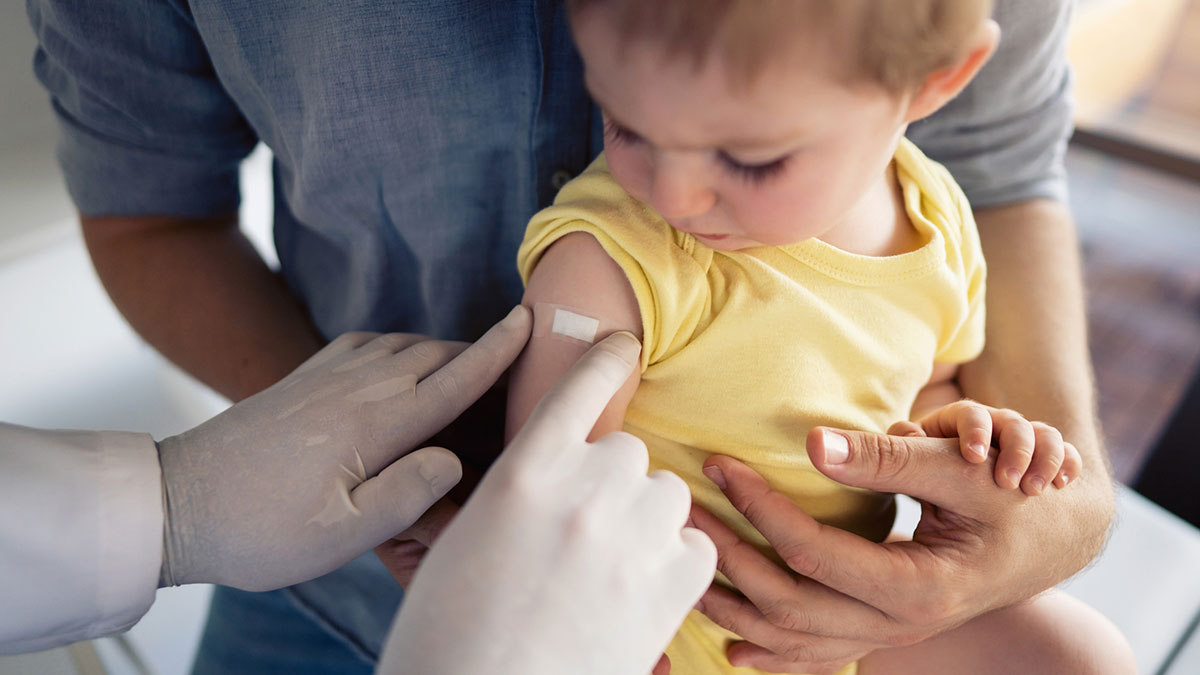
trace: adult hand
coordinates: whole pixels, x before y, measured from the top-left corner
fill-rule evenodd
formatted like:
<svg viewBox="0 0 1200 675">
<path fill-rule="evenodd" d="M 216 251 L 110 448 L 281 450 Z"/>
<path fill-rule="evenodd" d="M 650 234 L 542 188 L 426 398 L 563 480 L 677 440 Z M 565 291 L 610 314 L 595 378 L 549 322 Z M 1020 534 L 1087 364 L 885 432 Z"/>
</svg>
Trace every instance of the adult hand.
<svg viewBox="0 0 1200 675">
<path fill-rule="evenodd" d="M 439 448 L 412 449 L 450 422 L 489 388 L 522 349 L 530 330 L 529 312 L 520 306 L 473 345 L 433 340 L 419 335 L 354 333 L 340 336 L 281 381 L 192 430 L 163 440 L 159 445 L 164 487 L 164 559 L 160 585 L 206 582 L 259 591 L 295 584 L 334 570 L 409 525 L 459 480 L 462 468 L 453 453 Z"/>
<path fill-rule="evenodd" d="M 710 513 L 693 507 L 694 525 L 709 534 L 719 550 L 718 567 L 746 597 L 742 598 L 714 585 L 702 599 L 700 609 L 716 622 L 746 639 L 730 646 L 727 655 L 732 663 L 776 672 L 827 673 L 876 649 L 913 644 L 960 625 L 982 613 L 1030 598 L 1077 571 L 1046 550 L 1045 539 L 1052 538 L 1058 523 L 1035 519 L 1029 507 L 1069 496 L 1076 484 L 1036 498 L 994 486 L 991 462 L 969 464 L 960 457 L 958 439 L 907 437 L 815 429 L 808 435 L 807 448 L 814 465 L 831 479 L 852 486 L 911 495 L 922 503 L 922 515 L 912 540 L 878 544 L 813 520 L 750 468 L 732 458 L 716 456 L 705 461 L 705 472 L 763 535 L 797 576 L 787 572 L 747 545 Z"/>
<path fill-rule="evenodd" d="M 714 574 L 715 550 L 703 533 L 684 527 L 691 499 L 687 487 L 676 475 L 660 472 L 647 476 L 648 454 L 642 441 L 618 431 L 589 444 L 586 439 L 597 418 L 636 365 L 639 349 L 634 337 L 619 332 L 598 344 L 547 394 L 420 566 L 387 641 L 378 672 L 541 674 L 643 675 L 649 671 Z"/>
</svg>

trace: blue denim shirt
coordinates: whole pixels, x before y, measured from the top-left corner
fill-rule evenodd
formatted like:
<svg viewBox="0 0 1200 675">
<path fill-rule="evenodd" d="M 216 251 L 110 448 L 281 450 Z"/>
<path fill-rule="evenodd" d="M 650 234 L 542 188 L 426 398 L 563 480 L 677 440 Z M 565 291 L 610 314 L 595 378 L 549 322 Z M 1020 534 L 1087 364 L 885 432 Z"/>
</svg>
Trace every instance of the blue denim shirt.
<svg viewBox="0 0 1200 675">
<path fill-rule="evenodd" d="M 522 291 L 514 260 L 528 217 L 549 203 L 561 182 L 582 170 L 601 149 L 600 121 L 582 85 L 581 71 L 559 0 L 337 0 L 26 0 L 39 45 L 34 64 L 62 127 L 59 156 L 71 195 L 82 214 L 213 216 L 235 213 L 238 203 L 237 165 L 260 140 L 275 153 L 275 239 L 284 277 L 328 338 L 348 330 L 401 330 L 457 339 L 474 339 L 518 301 Z M 1072 2 L 998 0 L 995 15 L 1005 32 L 1000 51 L 967 91 L 936 116 L 911 128 L 910 137 L 953 172 L 977 207 L 1039 197 L 1065 199 L 1062 158 L 1071 118 L 1070 79 L 1063 52 Z M 291 589 L 313 616 L 369 657 L 377 652 L 401 594 L 372 556 L 328 576 Z"/>
<path fill-rule="evenodd" d="M 381 2 L 377 0 L 224 2 L 168 0 L 90 0 L 86 3 L 32 1 L 28 8 L 41 45 L 35 59 L 35 72 L 51 93 L 63 129 L 59 153 L 72 197 L 82 213 L 209 216 L 233 213 L 238 205 L 237 166 L 259 139 L 274 152 L 276 246 L 285 278 L 328 338 L 348 330 L 401 330 L 457 339 L 475 338 L 519 301 L 522 290 L 514 259 L 528 216 L 552 200 L 558 184 L 584 168 L 600 149 L 599 121 L 582 85 L 580 62 L 571 44 L 562 3 L 551 1 L 440 0 L 436 2 Z"/>
</svg>

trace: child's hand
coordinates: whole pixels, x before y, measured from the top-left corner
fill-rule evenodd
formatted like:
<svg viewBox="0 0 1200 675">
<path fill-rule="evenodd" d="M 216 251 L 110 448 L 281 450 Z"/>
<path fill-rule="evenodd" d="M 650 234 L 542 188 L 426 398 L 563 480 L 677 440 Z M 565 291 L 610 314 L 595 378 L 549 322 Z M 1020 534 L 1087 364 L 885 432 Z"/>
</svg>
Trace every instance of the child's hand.
<svg viewBox="0 0 1200 675">
<path fill-rule="evenodd" d="M 916 435 L 945 438 L 958 437 L 963 457 L 973 463 L 986 461 L 990 448 L 998 449 L 994 478 L 999 487 L 1009 489 L 1020 488 L 1029 496 L 1041 495 L 1050 483 L 1061 489 L 1081 474 L 1082 460 L 1075 446 L 1063 440 L 1059 430 L 1040 422 L 1030 422 L 1013 410 L 993 408 L 970 400 L 960 400 L 933 411 L 918 422 L 904 421 L 894 423 L 887 433 L 894 435 Z"/>
</svg>

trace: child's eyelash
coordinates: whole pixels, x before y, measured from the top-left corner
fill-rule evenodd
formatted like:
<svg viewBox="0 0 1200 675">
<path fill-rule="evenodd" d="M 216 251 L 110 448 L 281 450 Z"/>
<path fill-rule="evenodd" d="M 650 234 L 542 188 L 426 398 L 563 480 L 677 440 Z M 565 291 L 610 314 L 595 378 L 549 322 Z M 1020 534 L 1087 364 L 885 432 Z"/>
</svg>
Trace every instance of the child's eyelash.
<svg viewBox="0 0 1200 675">
<path fill-rule="evenodd" d="M 763 183 L 780 174 L 786 168 L 787 156 L 783 157 L 764 164 L 748 165 L 739 162 L 724 152 L 719 152 L 718 157 L 725 169 L 735 176 L 752 184 L 757 185 Z M 640 142 L 642 138 L 635 133 L 615 123 L 609 119 L 604 119 L 604 131 L 612 144 L 617 145 Z"/>
<path fill-rule="evenodd" d="M 750 183 L 757 185 L 765 182 L 777 176 L 785 170 L 788 158 L 786 156 L 764 164 L 752 165 L 747 165 L 739 162 L 722 151 L 719 156 L 721 162 L 730 173 Z"/>
<path fill-rule="evenodd" d="M 604 133 L 611 138 L 612 142 L 616 144 L 631 143 L 636 142 L 642 139 L 635 133 L 616 124 L 609 119 L 604 119 Z"/>
</svg>

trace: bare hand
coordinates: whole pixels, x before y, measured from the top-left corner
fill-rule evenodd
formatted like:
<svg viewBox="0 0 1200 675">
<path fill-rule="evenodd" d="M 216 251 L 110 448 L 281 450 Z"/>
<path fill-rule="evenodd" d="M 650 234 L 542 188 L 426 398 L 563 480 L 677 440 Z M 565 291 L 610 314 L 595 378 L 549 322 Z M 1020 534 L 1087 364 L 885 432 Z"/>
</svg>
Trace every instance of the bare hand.
<svg viewBox="0 0 1200 675">
<path fill-rule="evenodd" d="M 795 575 L 777 566 L 705 511 L 693 506 L 694 525 L 709 535 L 718 548 L 718 567 L 746 597 L 713 586 L 703 597 L 700 609 L 713 620 L 747 639 L 727 651 L 731 664 L 778 672 L 827 673 L 878 648 L 911 645 L 958 626 L 983 613 L 1032 597 L 1076 571 L 1046 551 L 1042 543 L 1055 534 L 1059 523 L 1035 519 L 1029 504 L 1067 498 L 1075 484 L 1033 500 L 1016 490 L 1000 490 L 993 484 L 991 463 L 967 463 L 960 456 L 958 439 L 907 437 L 813 429 L 806 443 L 814 465 L 829 477 L 847 485 L 912 495 L 923 503 L 922 516 L 912 540 L 879 544 L 817 522 L 745 465 L 728 457 L 714 456 L 705 461 L 705 469 L 741 513 L 765 536 Z M 847 439 L 845 458 L 838 463 L 836 438 Z"/>
</svg>

